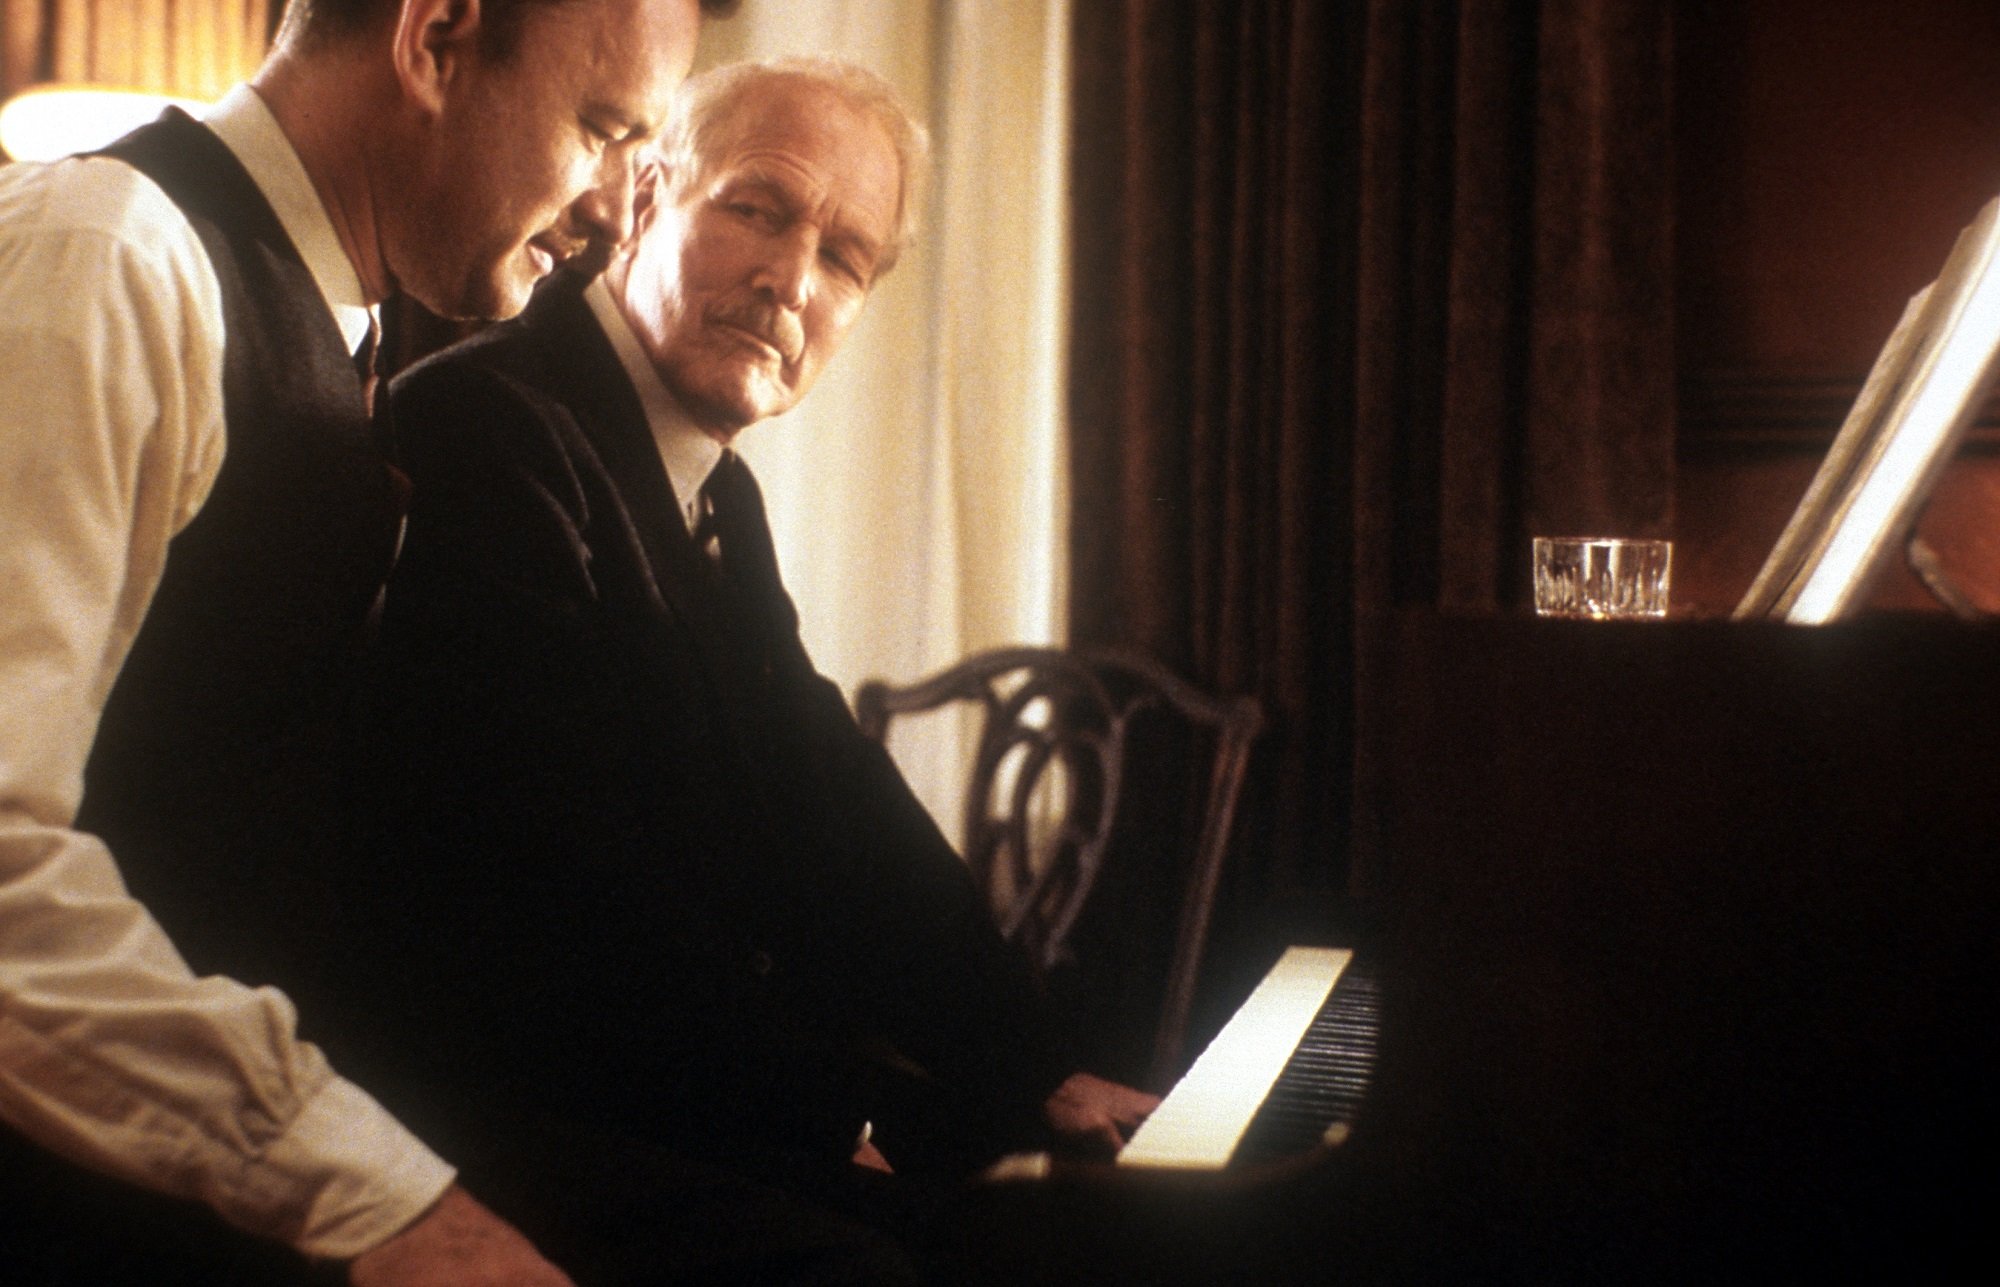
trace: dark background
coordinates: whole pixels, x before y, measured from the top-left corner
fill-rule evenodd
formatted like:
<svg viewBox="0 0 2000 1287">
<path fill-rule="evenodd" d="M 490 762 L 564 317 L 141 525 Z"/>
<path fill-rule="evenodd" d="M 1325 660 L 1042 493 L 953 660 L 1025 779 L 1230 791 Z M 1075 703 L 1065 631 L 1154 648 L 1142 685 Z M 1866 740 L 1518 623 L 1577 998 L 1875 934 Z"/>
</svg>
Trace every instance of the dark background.
<svg viewBox="0 0 2000 1287">
<path fill-rule="evenodd" d="M 1271 712 L 1218 953 L 1262 961 L 1268 941 L 1363 919 L 1396 864 L 1381 831 L 1391 707 L 1392 614 L 1413 609 L 1478 615 L 1523 612 L 1530 534 L 1588 531 L 1675 539 L 1675 616 L 1727 616 L 1797 502 L 1905 301 L 1936 275 L 1957 233 L 2000 188 L 2000 10 L 1976 0 L 1540 0 L 1079 0 L 1075 65 L 1074 629 L 1081 639 L 1144 645 L 1208 685 L 1257 692 Z M 1950 573 L 1984 605 L 2000 605 L 1994 419 L 1985 415 L 1921 523 Z M 1899 566 L 1877 586 L 1874 610 L 1937 610 Z"/>
</svg>

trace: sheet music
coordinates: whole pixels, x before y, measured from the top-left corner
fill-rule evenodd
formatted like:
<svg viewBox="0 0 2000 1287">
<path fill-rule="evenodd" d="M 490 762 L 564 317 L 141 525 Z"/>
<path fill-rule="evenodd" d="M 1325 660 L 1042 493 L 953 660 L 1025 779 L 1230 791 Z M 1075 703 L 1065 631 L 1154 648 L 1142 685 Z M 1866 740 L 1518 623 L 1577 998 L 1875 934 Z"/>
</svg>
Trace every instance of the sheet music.
<svg viewBox="0 0 2000 1287">
<path fill-rule="evenodd" d="M 1772 616 L 1804 625 L 1835 619 L 1853 605 L 1891 545 L 1906 536 L 1917 511 L 1963 433 L 1995 371 L 2000 345 L 2000 199 L 1994 200 L 1960 236 L 1938 279 L 1913 299 L 1883 349 L 1821 468 L 1734 615 L 1739 618 Z"/>
</svg>

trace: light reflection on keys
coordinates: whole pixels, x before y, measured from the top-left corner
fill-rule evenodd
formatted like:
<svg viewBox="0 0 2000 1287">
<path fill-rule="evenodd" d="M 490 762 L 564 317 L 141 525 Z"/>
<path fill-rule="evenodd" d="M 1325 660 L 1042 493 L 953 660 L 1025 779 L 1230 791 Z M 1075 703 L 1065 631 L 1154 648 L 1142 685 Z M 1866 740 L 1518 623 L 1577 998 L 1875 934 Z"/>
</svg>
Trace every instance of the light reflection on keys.
<svg viewBox="0 0 2000 1287">
<path fill-rule="evenodd" d="M 1305 1033 L 1231 1157 L 1231 1165 L 1279 1159 L 1318 1147 L 1338 1147 L 1346 1141 L 1373 1078 L 1381 1016 L 1379 985 L 1358 960 L 1342 974 L 1333 993 Z"/>
<path fill-rule="evenodd" d="M 1295 947 L 1288 950 L 1121 1152 L 1117 1160 L 1120 1166 L 1216 1170 L 1226 1164 L 1250 1122 L 1353 956 L 1351 950 Z"/>
</svg>

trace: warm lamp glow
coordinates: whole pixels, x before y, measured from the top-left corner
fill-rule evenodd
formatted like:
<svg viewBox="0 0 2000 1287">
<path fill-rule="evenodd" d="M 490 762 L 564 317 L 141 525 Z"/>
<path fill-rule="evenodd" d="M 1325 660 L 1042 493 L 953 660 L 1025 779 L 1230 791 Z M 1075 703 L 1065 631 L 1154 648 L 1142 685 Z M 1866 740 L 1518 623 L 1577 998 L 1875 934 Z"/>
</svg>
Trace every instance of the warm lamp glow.
<svg viewBox="0 0 2000 1287">
<path fill-rule="evenodd" d="M 99 148 L 157 117 L 164 108 L 173 104 L 198 113 L 207 105 L 195 101 L 132 90 L 93 86 L 49 85 L 27 89 L 0 107 L 0 146 L 11 160 L 44 161 Z"/>
</svg>

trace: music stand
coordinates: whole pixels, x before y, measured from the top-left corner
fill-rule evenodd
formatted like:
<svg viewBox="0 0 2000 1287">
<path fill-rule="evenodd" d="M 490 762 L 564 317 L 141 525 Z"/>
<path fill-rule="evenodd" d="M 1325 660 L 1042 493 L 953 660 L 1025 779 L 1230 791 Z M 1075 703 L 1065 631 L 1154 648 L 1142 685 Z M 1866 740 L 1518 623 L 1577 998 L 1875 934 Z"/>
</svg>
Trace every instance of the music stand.
<svg viewBox="0 0 2000 1287">
<path fill-rule="evenodd" d="M 1994 201 L 1962 232 L 1937 280 L 1913 298 L 1880 354 L 1831 449 L 1762 569 L 1733 614 L 1737 619 L 1774 618 L 1800 624 L 1821 624 L 1851 612 L 1875 573 L 1913 529 L 1915 517 L 1967 428 L 2000 361 L 2000 199 Z M 1927 549 L 1911 554 L 1922 565 Z"/>
</svg>

